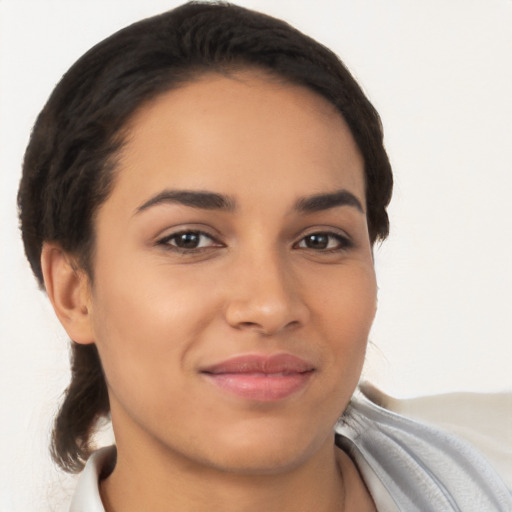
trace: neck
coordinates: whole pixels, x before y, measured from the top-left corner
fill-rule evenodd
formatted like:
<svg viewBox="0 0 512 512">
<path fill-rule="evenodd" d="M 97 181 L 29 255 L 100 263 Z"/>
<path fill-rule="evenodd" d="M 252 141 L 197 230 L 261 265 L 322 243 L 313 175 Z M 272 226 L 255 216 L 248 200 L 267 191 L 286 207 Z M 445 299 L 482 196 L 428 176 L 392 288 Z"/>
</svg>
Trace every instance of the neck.
<svg viewBox="0 0 512 512">
<path fill-rule="evenodd" d="M 151 510 L 155 512 L 187 511 L 202 512 L 220 509 L 224 512 L 254 512 L 263 510 L 335 512 L 343 511 L 345 498 L 343 476 L 336 458 L 334 444 L 329 456 L 317 457 L 288 470 L 270 474 L 239 474 L 224 472 L 206 467 L 199 468 L 189 463 L 177 464 L 175 457 L 171 465 L 162 460 L 154 464 L 155 458 L 150 462 L 147 456 L 125 458 L 120 448 L 116 466 L 111 476 L 101 483 L 101 494 L 107 512 Z"/>
<path fill-rule="evenodd" d="M 113 474 L 101 483 L 101 494 L 106 512 L 151 510 L 155 512 L 205 512 L 215 510 L 226 512 L 260 512 L 264 510 L 307 512 L 314 510 L 318 512 L 374 512 L 375 508 L 355 466 L 347 455 L 332 444 L 332 450 L 321 450 L 321 456 L 317 454 L 305 463 L 291 469 L 273 474 L 241 474 L 227 473 L 209 468 L 194 468 L 189 464 L 183 464 L 149 463 L 145 456 L 136 459 L 119 456 Z"/>
<path fill-rule="evenodd" d="M 264 510 L 287 512 L 364 512 L 376 510 L 353 461 L 334 444 L 334 432 L 328 433 L 324 439 L 319 438 L 309 448 L 304 446 L 302 452 L 297 452 L 290 438 L 289 451 L 275 452 L 248 445 L 246 457 L 233 460 L 229 457 L 215 455 L 216 447 L 211 445 L 211 454 L 203 449 L 191 457 L 191 448 L 179 453 L 166 442 L 159 440 L 133 422 L 120 422 L 115 429 L 117 449 L 117 461 L 112 474 L 100 483 L 100 491 L 106 512 L 134 512 L 144 510 L 155 512 L 208 512 L 215 509 L 224 512 L 260 512 Z"/>
</svg>

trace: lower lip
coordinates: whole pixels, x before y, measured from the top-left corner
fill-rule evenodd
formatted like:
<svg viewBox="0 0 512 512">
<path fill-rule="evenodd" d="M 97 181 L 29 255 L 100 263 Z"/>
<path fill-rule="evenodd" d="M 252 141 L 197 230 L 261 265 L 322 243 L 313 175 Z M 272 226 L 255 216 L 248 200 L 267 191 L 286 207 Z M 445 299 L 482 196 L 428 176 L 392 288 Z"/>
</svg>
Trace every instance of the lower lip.
<svg viewBox="0 0 512 512">
<path fill-rule="evenodd" d="M 225 391 L 245 399 L 264 402 L 269 402 L 282 400 L 294 394 L 303 388 L 307 383 L 313 371 L 298 373 L 292 373 L 284 375 L 279 375 L 256 373 L 235 373 L 205 374 L 209 381 L 214 383 L 218 387 Z"/>
</svg>

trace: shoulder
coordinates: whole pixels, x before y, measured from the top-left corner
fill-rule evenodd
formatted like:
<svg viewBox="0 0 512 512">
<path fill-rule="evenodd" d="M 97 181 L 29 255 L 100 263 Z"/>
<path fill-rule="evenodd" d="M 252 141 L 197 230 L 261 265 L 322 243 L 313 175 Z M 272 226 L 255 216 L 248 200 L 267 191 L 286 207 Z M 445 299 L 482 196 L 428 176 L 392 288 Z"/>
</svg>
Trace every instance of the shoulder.
<svg viewBox="0 0 512 512">
<path fill-rule="evenodd" d="M 352 401 L 343 417 L 337 425 L 338 444 L 353 457 L 378 505 L 380 499 L 388 502 L 384 510 L 400 510 L 428 512 L 474 511 L 501 512 L 512 511 L 512 495 L 501 478 L 485 458 L 467 443 L 453 435 L 429 425 L 410 419 L 378 406 L 363 396 L 359 396 Z"/>
</svg>

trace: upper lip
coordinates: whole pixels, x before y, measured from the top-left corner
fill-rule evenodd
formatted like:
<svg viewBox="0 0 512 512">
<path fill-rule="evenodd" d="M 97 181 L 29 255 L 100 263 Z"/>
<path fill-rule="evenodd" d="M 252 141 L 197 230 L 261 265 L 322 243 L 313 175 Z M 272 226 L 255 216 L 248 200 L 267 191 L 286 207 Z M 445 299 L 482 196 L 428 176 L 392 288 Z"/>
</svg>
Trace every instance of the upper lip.
<svg viewBox="0 0 512 512">
<path fill-rule="evenodd" d="M 215 374 L 246 374 L 251 373 L 274 374 L 281 374 L 304 373 L 314 370 L 313 364 L 297 356 L 287 353 L 280 353 L 272 355 L 248 354 L 233 357 L 221 362 L 201 369 L 202 373 Z"/>
</svg>

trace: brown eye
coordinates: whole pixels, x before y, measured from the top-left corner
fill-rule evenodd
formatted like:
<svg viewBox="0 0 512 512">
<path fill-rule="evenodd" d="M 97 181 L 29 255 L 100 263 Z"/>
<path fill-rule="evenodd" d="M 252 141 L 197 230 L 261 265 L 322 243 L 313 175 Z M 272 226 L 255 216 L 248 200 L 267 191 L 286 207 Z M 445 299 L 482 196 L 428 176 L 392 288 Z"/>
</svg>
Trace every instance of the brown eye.
<svg viewBox="0 0 512 512">
<path fill-rule="evenodd" d="M 186 232 L 178 234 L 173 237 L 174 245 L 181 248 L 188 249 L 193 249 L 198 248 L 201 240 L 201 234 L 197 232 Z"/>
<path fill-rule="evenodd" d="M 302 238 L 297 245 L 298 248 L 305 249 L 309 249 L 317 251 L 334 251 L 347 249 L 353 245 L 348 238 L 337 233 L 321 232 L 310 234 Z"/>
<path fill-rule="evenodd" d="M 329 235 L 322 233 L 317 234 L 313 234 L 306 237 L 304 239 L 305 246 L 311 249 L 326 249 L 329 244 Z"/>
<path fill-rule="evenodd" d="M 203 249 L 207 249 L 213 247 L 219 247 L 221 244 L 214 239 L 209 235 L 203 232 L 190 230 L 191 231 L 183 231 L 166 236 L 158 241 L 158 245 L 162 245 L 170 249 L 181 251 L 191 251 Z"/>
</svg>

